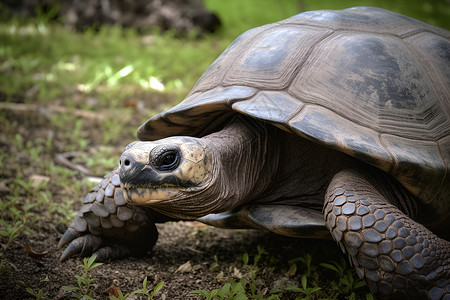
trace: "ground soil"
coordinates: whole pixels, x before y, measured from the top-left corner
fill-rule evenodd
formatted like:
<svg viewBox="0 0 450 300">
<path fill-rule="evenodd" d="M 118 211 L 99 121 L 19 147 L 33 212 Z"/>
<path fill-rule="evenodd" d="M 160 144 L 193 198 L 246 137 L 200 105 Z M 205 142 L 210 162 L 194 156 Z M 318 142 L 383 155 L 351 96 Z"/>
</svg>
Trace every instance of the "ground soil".
<svg viewBox="0 0 450 300">
<path fill-rule="evenodd" d="M 160 238 L 153 250 L 147 256 L 140 258 L 129 258 L 105 264 L 93 270 L 91 276 L 96 279 L 94 295 L 96 299 L 107 299 L 109 295 L 105 292 L 110 286 L 118 287 L 125 293 L 129 293 L 142 287 L 142 281 L 147 275 L 149 287 L 153 287 L 160 281 L 164 281 L 164 286 L 154 299 L 205 299 L 199 295 L 190 294 L 191 291 L 200 289 L 208 291 L 221 287 L 231 274 L 237 281 L 242 276 L 246 276 L 241 259 L 244 253 L 255 254 L 258 245 L 263 246 L 275 259 L 275 265 L 267 265 L 268 272 L 261 271 L 261 279 L 266 292 L 279 286 L 283 278 L 287 278 L 288 267 L 287 260 L 296 258 L 302 248 L 311 249 L 312 244 L 322 248 L 336 247 L 333 242 L 303 241 L 277 236 L 266 232 L 250 230 L 230 230 L 208 227 L 194 222 L 177 222 L 159 225 Z M 64 262 L 58 261 L 62 250 L 58 250 L 56 244 L 61 235 L 54 224 L 41 222 L 39 226 L 40 234 L 23 238 L 21 242 L 31 246 L 35 252 L 53 251 L 52 253 L 40 259 L 30 257 L 20 243 L 15 243 L 9 252 L 7 270 L 0 279 L 0 299 L 34 299 L 24 290 L 28 287 L 36 291 L 42 289 L 46 294 L 48 299 L 73 299 L 70 295 L 63 291 L 62 286 L 76 286 L 75 274 L 82 275 L 81 258 L 74 258 Z M 190 261 L 191 268 L 179 271 L 179 267 Z M 217 256 L 218 267 L 212 268 L 215 262 L 214 256 Z M 225 275 L 225 279 L 219 278 L 222 271 Z M 327 261 L 327 257 L 322 257 L 323 261 Z"/>
</svg>

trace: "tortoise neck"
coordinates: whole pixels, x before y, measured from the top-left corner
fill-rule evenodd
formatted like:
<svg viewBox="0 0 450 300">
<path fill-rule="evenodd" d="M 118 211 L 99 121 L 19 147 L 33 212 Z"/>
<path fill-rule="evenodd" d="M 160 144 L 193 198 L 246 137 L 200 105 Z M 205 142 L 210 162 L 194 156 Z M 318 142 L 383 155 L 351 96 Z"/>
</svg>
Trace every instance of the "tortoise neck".
<svg viewBox="0 0 450 300">
<path fill-rule="evenodd" d="M 212 151 L 213 181 L 208 192 L 201 197 L 210 197 L 215 206 L 212 212 L 210 208 L 209 214 L 228 210 L 250 202 L 255 203 L 272 203 L 303 206 L 321 210 L 327 185 L 335 173 L 354 164 L 354 160 L 340 152 L 331 150 L 312 142 L 287 132 L 267 123 L 242 116 L 237 116 L 228 123 L 223 129 L 202 138 L 203 141 Z"/>
<path fill-rule="evenodd" d="M 264 191 L 270 183 L 270 178 L 274 177 L 278 163 L 279 146 L 269 143 L 273 138 L 271 131 L 277 131 L 274 127 L 253 119 L 240 116 L 236 116 L 220 131 L 209 135 L 202 138 L 203 142 L 208 146 L 213 154 L 212 169 L 214 181 L 208 194 L 217 196 L 212 197 L 217 205 L 214 211 L 214 213 L 228 210 L 244 204 L 250 201 Z M 219 195 L 220 200 L 216 198 Z"/>
</svg>

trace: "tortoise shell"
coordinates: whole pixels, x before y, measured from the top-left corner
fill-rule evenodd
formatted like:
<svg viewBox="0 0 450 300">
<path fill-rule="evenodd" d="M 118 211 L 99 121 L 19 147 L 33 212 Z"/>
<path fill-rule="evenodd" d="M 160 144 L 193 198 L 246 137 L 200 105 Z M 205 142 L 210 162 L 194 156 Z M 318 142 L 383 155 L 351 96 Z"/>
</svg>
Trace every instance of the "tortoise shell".
<svg viewBox="0 0 450 300">
<path fill-rule="evenodd" d="M 204 136 L 233 111 L 271 123 L 280 128 L 328 147 L 341 151 L 390 174 L 394 177 L 442 219 L 449 218 L 450 211 L 450 32 L 399 14 L 378 8 L 358 7 L 339 11 L 312 11 L 299 14 L 282 21 L 249 30 L 236 39 L 205 72 L 186 99 L 176 106 L 151 118 L 138 129 L 138 139 L 153 140 L 176 135 Z"/>
</svg>

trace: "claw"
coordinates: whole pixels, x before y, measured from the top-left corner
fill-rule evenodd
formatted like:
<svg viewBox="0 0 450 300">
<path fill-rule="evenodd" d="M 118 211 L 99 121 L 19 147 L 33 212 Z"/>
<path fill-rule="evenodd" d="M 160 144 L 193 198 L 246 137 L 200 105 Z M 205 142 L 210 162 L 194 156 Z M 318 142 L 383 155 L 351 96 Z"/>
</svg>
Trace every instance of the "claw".
<svg viewBox="0 0 450 300">
<path fill-rule="evenodd" d="M 70 242 L 70 243 L 67 247 L 62 254 L 60 258 L 60 261 L 64 261 L 70 257 L 78 253 L 80 253 L 83 247 L 84 241 L 84 236 L 80 237 L 79 237 Z"/>
<path fill-rule="evenodd" d="M 69 227 L 59 241 L 58 245 L 58 249 L 66 245 L 70 242 L 81 236 L 81 233 L 70 227 Z"/>
<path fill-rule="evenodd" d="M 77 238 L 71 241 L 70 243 L 64 251 L 60 258 L 60 261 L 63 261 L 74 255 L 79 253 L 80 257 L 84 257 L 92 255 L 96 250 L 100 248 L 102 244 L 102 240 L 100 237 L 89 234 Z"/>
</svg>

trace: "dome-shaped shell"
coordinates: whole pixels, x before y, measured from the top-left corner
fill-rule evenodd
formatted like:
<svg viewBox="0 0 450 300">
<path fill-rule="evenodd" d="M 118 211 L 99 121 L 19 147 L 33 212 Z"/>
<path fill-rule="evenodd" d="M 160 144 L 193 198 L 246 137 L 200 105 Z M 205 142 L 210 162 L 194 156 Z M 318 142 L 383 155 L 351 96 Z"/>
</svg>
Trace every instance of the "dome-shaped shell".
<svg viewBox="0 0 450 300">
<path fill-rule="evenodd" d="M 249 30 L 236 39 L 206 71 L 186 99 L 178 105 L 150 119 L 138 129 L 138 137 L 143 140 L 153 140 L 175 135 L 203 136 L 232 111 L 267 121 L 283 129 L 332 148 L 337 149 L 389 173 L 443 217 L 449 216 L 450 208 L 450 120 L 450 32 L 399 14 L 376 8 L 358 7 L 340 11 L 315 11 L 302 13 L 282 21 Z"/>
</svg>

